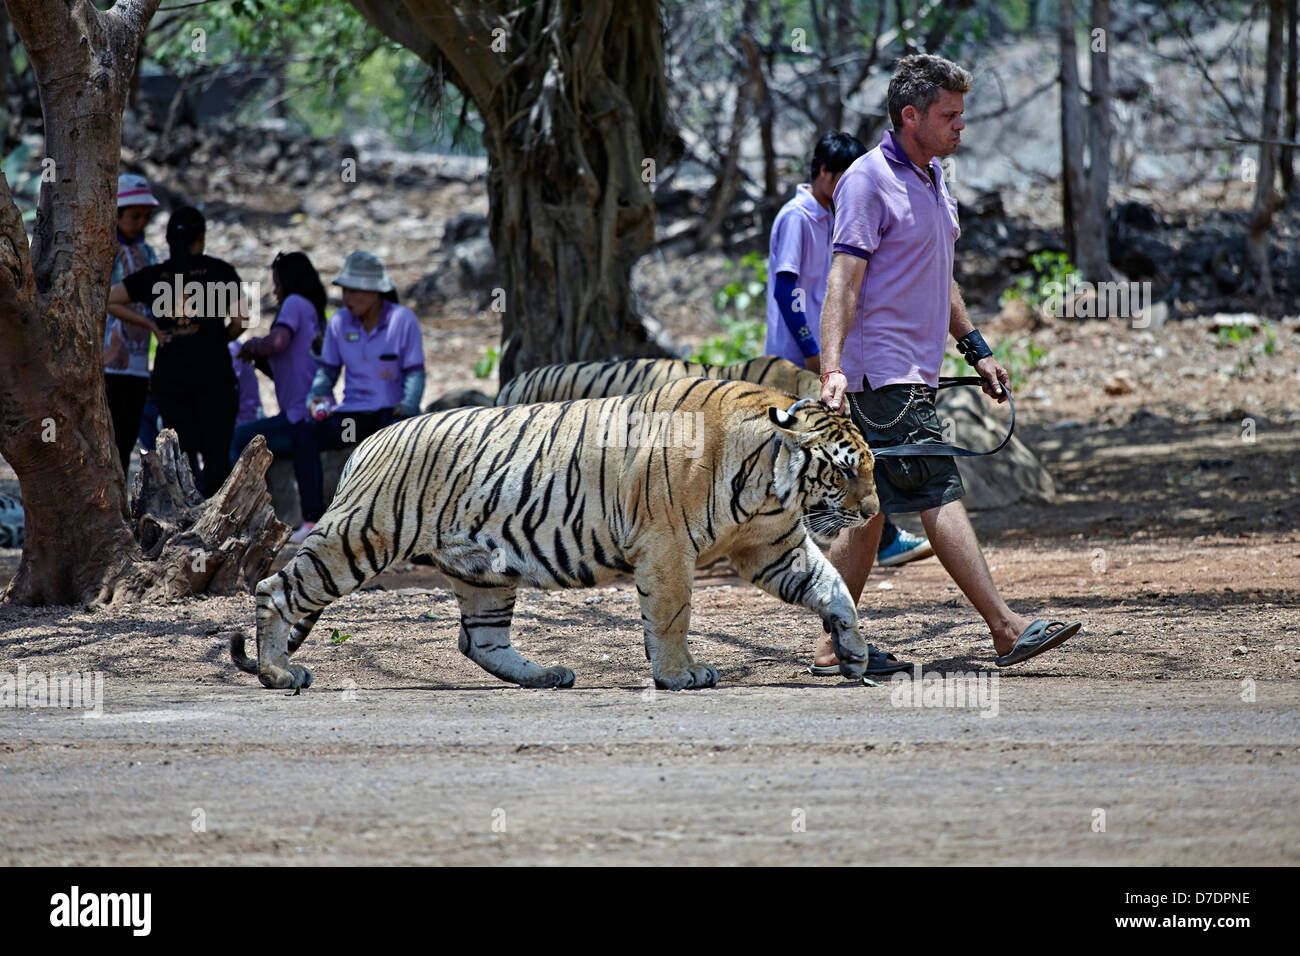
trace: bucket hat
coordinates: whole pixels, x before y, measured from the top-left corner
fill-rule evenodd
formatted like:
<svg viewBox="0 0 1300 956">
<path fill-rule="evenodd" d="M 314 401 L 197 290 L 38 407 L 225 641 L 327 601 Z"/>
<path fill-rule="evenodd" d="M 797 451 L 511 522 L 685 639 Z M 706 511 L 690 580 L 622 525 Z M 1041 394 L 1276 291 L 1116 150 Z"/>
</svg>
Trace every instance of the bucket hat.
<svg viewBox="0 0 1300 956">
<path fill-rule="evenodd" d="M 394 285 L 381 260 L 373 254 L 365 251 L 357 251 L 348 256 L 342 271 L 331 283 L 346 288 L 384 293 L 394 290 Z"/>
</svg>

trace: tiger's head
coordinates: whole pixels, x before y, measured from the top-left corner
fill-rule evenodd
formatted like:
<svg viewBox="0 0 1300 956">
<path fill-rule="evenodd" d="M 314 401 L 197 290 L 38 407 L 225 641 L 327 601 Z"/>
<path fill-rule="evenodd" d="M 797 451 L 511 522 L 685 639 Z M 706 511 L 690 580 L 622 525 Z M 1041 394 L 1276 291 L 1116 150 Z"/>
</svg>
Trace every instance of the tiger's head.
<svg viewBox="0 0 1300 956">
<path fill-rule="evenodd" d="M 786 409 L 769 407 L 768 416 L 777 431 L 776 438 L 788 453 L 784 456 L 774 455 L 774 491 L 785 506 L 802 512 L 807 530 L 819 545 L 826 545 L 844 528 L 863 524 L 880 509 L 873 473 L 873 456 L 863 436 L 847 415 L 836 413 L 819 401 L 801 399 Z"/>
</svg>

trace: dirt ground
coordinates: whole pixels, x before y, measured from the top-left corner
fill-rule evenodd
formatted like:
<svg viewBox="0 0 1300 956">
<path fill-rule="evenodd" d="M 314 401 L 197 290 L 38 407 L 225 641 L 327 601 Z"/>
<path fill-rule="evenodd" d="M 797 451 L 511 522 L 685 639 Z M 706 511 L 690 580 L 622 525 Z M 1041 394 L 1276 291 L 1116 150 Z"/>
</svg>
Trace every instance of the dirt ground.
<svg viewBox="0 0 1300 956">
<path fill-rule="evenodd" d="M 723 564 L 700 573 L 693 605 L 692 651 L 723 673 L 719 689 L 679 694 L 651 691 L 632 584 L 558 594 L 522 593 L 513 638 L 524 655 L 578 672 L 573 691 L 522 691 L 497 682 L 457 653 L 455 602 L 440 578 L 423 568 L 398 567 L 327 611 L 299 658 L 315 670 L 315 686 L 294 699 L 265 689 L 228 663 L 228 632 L 252 625 L 251 596 L 105 610 L 0 608 L 0 681 L 21 672 L 101 672 L 103 713 L 0 707 L 0 864 L 314 863 L 805 863 L 1300 864 L 1300 827 L 1293 809 L 1300 780 L 1300 613 L 1300 327 L 1294 317 L 1242 341 L 1223 340 L 1208 315 L 1141 331 L 1111 322 L 1060 322 L 1032 331 L 1044 361 L 1015 377 L 1020 434 L 1052 471 L 1058 500 L 972 516 L 996 581 L 1017 611 L 1086 624 L 1064 647 L 997 675 L 986 630 L 934 558 L 871 575 L 860 611 L 868 639 L 925 668 L 927 678 L 979 673 L 998 706 L 910 706 L 895 684 L 873 687 L 806 675 L 818 622 L 737 579 Z M 470 370 L 499 332 L 492 315 L 462 307 L 422 317 L 431 372 L 426 400 L 457 387 L 496 388 Z M 638 281 L 679 343 L 708 336 L 710 281 L 669 285 L 652 259 Z M 984 326 L 990 342 L 1030 334 L 1009 315 Z M 415 247 L 391 252 L 400 283 L 419 276 Z M 248 261 L 266 261 L 285 237 L 265 232 Z M 0 550 L 0 586 L 13 574 L 20 553 Z M 720 274 L 716 264 L 693 262 L 690 275 Z M 0 492 L 18 491 L 11 472 L 0 474 Z"/>
</svg>

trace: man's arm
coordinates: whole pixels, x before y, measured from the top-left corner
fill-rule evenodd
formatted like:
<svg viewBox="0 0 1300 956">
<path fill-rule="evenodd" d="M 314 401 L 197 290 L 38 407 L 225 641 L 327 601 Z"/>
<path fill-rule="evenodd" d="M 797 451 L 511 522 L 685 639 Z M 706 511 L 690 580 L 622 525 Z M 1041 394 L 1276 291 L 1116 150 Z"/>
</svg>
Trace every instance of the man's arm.
<svg viewBox="0 0 1300 956">
<path fill-rule="evenodd" d="M 867 259 L 849 253 L 834 252 L 821 317 L 821 366 L 824 374 L 820 399 L 833 409 L 841 411 L 847 380 L 840 368 L 844 344 L 856 311 L 857 300 L 867 266 Z"/>
<path fill-rule="evenodd" d="M 804 359 L 805 367 L 813 371 L 820 371 L 818 366 L 819 350 L 816 340 L 807 323 L 807 313 L 802 307 L 802 300 L 808 291 L 797 288 L 798 278 L 797 273 L 782 271 L 777 274 L 774 284 L 773 295 L 781 316 Z"/>
<path fill-rule="evenodd" d="M 985 380 L 983 391 L 1001 403 L 1007 400 L 1005 388 L 1009 381 L 1008 372 L 990 355 L 979 360 L 974 366 L 977 373 Z M 951 292 L 949 332 L 958 341 L 975 330 L 969 316 L 964 301 L 957 283 L 953 279 Z"/>
</svg>

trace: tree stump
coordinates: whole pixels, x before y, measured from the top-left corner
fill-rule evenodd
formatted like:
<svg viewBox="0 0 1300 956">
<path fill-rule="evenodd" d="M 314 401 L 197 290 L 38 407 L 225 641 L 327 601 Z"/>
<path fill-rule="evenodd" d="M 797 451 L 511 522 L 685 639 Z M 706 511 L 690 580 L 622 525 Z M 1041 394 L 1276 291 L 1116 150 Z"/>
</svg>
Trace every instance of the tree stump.
<svg viewBox="0 0 1300 956">
<path fill-rule="evenodd" d="M 274 558 L 287 541 L 291 528 L 276 519 L 264 476 L 273 459 L 263 436 L 256 436 L 245 449 L 218 493 L 205 500 L 196 488 L 187 456 L 181 451 L 175 431 L 165 428 L 159 436 L 154 454 L 142 455 L 142 469 L 133 481 L 130 496 L 131 525 L 144 559 L 129 565 L 121 576 L 106 586 L 106 597 L 113 603 L 151 599 L 171 599 L 207 594 L 224 595 L 251 591 L 267 573 Z"/>
<path fill-rule="evenodd" d="M 1022 501 L 1048 503 L 1054 499 L 1055 489 L 1051 475 L 1036 456 L 1019 438 L 1014 437 L 998 454 L 980 457 L 956 459 L 966 492 L 964 499 L 967 509 L 976 510 L 1000 508 Z M 945 432 L 951 432 L 950 443 L 979 451 L 995 447 L 1006 431 L 1006 424 L 991 412 L 993 402 L 974 388 L 951 388 L 940 391 L 936 406 L 939 417 L 945 424 Z M 950 430 L 946 424 L 949 420 L 953 423 Z"/>
</svg>

